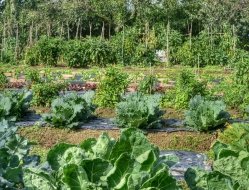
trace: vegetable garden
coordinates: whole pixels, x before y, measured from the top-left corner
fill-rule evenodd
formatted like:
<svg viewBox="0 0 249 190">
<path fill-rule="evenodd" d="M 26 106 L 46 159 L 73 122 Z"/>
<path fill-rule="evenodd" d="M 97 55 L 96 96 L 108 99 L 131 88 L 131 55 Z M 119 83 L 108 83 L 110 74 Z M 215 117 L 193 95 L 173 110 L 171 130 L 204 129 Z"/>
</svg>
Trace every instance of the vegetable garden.
<svg viewBox="0 0 249 190">
<path fill-rule="evenodd" d="M 215 0 L 193 1 L 188 0 L 180 1 L 149 1 L 99 0 L 81 1 L 16 1 L 1 0 L 0 6 L 0 190 L 157 190 L 249 190 L 249 59 L 248 44 L 249 2 L 232 0 L 222 1 Z"/>
</svg>

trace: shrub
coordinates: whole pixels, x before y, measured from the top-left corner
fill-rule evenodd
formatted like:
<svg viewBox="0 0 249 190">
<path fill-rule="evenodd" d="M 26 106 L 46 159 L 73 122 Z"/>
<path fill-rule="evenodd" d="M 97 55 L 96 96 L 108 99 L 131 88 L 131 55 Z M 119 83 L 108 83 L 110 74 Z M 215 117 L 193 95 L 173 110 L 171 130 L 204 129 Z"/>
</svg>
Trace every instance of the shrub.
<svg viewBox="0 0 249 190">
<path fill-rule="evenodd" d="M 67 62 L 67 65 L 70 67 L 85 67 L 89 65 L 88 60 L 85 54 L 86 48 L 87 48 L 85 44 L 81 41 L 77 40 L 72 40 L 68 42 L 67 42 L 65 50 L 64 57 Z"/>
<path fill-rule="evenodd" d="M 233 62 L 233 65 L 235 69 L 235 80 L 236 84 L 240 85 L 244 85 L 245 86 L 249 89 L 249 64 L 248 66 L 249 58 L 249 53 L 245 51 L 239 50 L 236 53 L 237 55 L 235 59 L 236 59 L 234 64 Z"/>
<path fill-rule="evenodd" d="M 118 63 L 126 65 L 130 65 L 132 64 L 132 60 L 136 51 L 137 44 L 139 43 L 139 34 L 136 29 L 137 28 L 127 28 L 124 33 L 118 33 L 114 36 L 111 39 L 111 44 L 113 51 L 116 56 L 117 60 Z"/>
<path fill-rule="evenodd" d="M 7 92 L 3 94 L 0 94 L 0 121 L 4 119 L 7 120 L 15 121 L 20 119 L 25 113 L 28 109 L 30 105 L 30 103 L 32 99 L 32 93 L 29 91 L 24 91 L 20 92 Z"/>
<path fill-rule="evenodd" d="M 6 86 L 8 82 L 8 80 L 6 76 L 5 76 L 3 72 L 0 72 L 0 90 L 4 89 Z"/>
<path fill-rule="evenodd" d="M 219 87 L 221 92 L 223 93 L 223 97 L 224 101 L 228 106 L 232 108 L 239 109 L 242 113 L 244 112 L 246 107 L 249 103 L 249 93 L 248 88 L 244 85 L 240 85 L 235 83 L 227 84 L 224 83 Z"/>
<path fill-rule="evenodd" d="M 42 82 L 42 79 L 41 79 L 39 71 L 32 69 L 29 70 L 28 69 L 26 73 L 25 71 L 25 79 L 28 83 L 30 85 L 37 84 Z"/>
<path fill-rule="evenodd" d="M 230 116 L 225 110 L 226 110 L 226 108 L 225 104 L 221 101 L 209 101 L 200 96 L 195 96 L 194 98 L 190 100 L 189 106 L 189 110 L 185 112 L 185 124 L 190 127 L 199 131 L 207 131 L 213 129 L 217 127 L 225 124 L 228 120 Z"/>
<path fill-rule="evenodd" d="M 41 83 L 33 85 L 32 88 L 33 93 L 34 97 L 33 96 L 32 104 L 36 106 L 50 106 L 52 102 L 52 100 L 58 96 L 59 96 L 60 91 L 64 89 L 66 87 L 65 83 L 57 83 L 49 82 L 47 83 Z"/>
<path fill-rule="evenodd" d="M 161 115 L 162 117 L 163 113 L 160 109 L 159 107 L 161 100 L 161 96 L 157 94 L 158 95 L 153 95 L 149 96 L 147 95 L 143 95 L 139 93 L 134 93 L 125 97 L 125 99 L 121 102 L 117 104 L 116 109 L 116 117 L 115 121 L 119 127 L 124 128 L 124 127 L 145 128 L 160 127 Z"/>
<path fill-rule="evenodd" d="M 93 95 L 94 97 L 94 92 L 87 92 L 83 95 L 71 94 L 60 97 L 54 100 L 53 101 L 51 107 L 51 114 L 48 114 L 44 115 L 43 119 L 50 124 L 51 124 L 56 127 L 62 127 L 75 128 L 79 126 L 79 122 L 86 122 L 92 115 L 95 109 L 95 107 L 92 103 Z"/>
<path fill-rule="evenodd" d="M 50 66 L 56 66 L 58 62 L 59 58 L 61 54 L 62 48 L 62 43 L 61 39 L 57 38 L 48 37 L 46 36 L 42 36 L 37 42 L 36 44 L 26 50 L 25 62 L 30 65 L 35 65 L 42 64 Z"/>
<path fill-rule="evenodd" d="M 39 58 L 40 58 L 39 52 L 39 48 L 37 44 L 32 45 L 34 46 L 28 47 L 25 51 L 25 55 L 24 60 L 25 64 L 32 66 L 35 66 L 40 64 L 40 62 Z"/>
<path fill-rule="evenodd" d="M 168 92 L 167 91 L 163 101 L 165 106 L 172 106 L 178 109 L 181 108 L 186 108 L 191 98 L 192 98 L 197 95 L 199 95 L 203 96 L 207 95 L 206 87 L 206 83 L 204 82 L 200 82 L 197 80 L 195 78 L 193 74 L 187 71 L 182 71 L 178 76 L 176 85 L 174 89 Z"/>
<path fill-rule="evenodd" d="M 215 156 L 215 160 L 213 163 L 213 172 L 208 172 L 204 171 L 195 169 L 188 169 L 185 174 L 185 178 L 191 190 L 192 189 L 210 189 L 247 189 L 249 184 L 248 183 L 248 167 L 249 153 L 248 145 L 249 135 L 249 124 L 235 124 L 230 127 L 219 137 L 217 142 L 212 146 Z"/>
<path fill-rule="evenodd" d="M 102 107 L 114 107 L 121 99 L 121 98 L 125 91 L 128 85 L 128 75 L 124 73 L 122 73 L 119 69 L 115 68 L 110 68 L 108 69 L 107 69 L 104 77 L 101 81 L 97 89 L 96 96 L 95 100 L 98 105 Z"/>
<path fill-rule="evenodd" d="M 156 92 L 157 84 L 158 84 L 158 80 L 155 76 L 151 75 L 147 76 L 145 76 L 140 82 L 138 87 L 138 91 L 145 94 L 152 94 Z"/>
<path fill-rule="evenodd" d="M 121 137 L 117 140 L 112 139 L 105 133 L 97 139 L 90 139 L 86 140 L 78 146 L 75 145 L 62 143 L 57 145 L 50 150 L 47 156 L 48 163 L 52 170 L 51 171 L 47 171 L 37 168 L 26 169 L 24 177 L 26 188 L 31 189 L 116 189 L 132 189 L 136 190 L 157 189 L 169 189 L 176 190 L 180 189 L 177 184 L 176 180 L 170 175 L 169 168 L 173 161 L 177 161 L 177 159 L 173 157 L 160 157 L 160 153 L 158 149 L 147 140 L 143 133 L 134 129 L 128 129 L 121 132 Z"/>
</svg>

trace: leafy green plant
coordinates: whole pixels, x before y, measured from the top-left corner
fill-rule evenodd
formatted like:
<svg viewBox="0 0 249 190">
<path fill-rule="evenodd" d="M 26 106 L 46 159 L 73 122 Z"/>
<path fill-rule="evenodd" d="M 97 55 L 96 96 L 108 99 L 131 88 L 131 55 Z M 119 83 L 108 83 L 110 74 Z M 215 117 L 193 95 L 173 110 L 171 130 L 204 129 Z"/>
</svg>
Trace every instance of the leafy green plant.
<svg viewBox="0 0 249 190">
<path fill-rule="evenodd" d="M 25 60 L 26 64 L 33 66 L 34 65 L 42 64 L 50 66 L 56 66 L 58 62 L 59 58 L 61 54 L 62 48 L 62 42 L 60 38 L 55 38 L 44 36 L 42 36 L 37 42 L 36 44 L 26 50 Z"/>
<path fill-rule="evenodd" d="M 48 153 L 47 160 L 52 170 L 53 171 L 46 171 L 39 169 L 26 169 L 24 179 L 26 188 L 31 189 L 48 189 L 52 190 L 59 189 L 97 189 L 101 190 L 108 189 L 112 190 L 117 189 L 128 189 L 141 190 L 156 189 L 154 190 L 167 189 L 178 190 L 179 188 L 176 181 L 169 173 L 169 168 L 177 159 L 174 157 L 160 157 L 159 149 L 150 143 L 143 134 L 142 132 L 135 129 L 127 129 L 122 131 L 119 139 L 117 140 L 112 139 L 105 133 L 97 139 L 90 139 L 86 140 L 78 146 L 70 144 L 61 143 L 52 148 Z"/>
<path fill-rule="evenodd" d="M 147 76 L 145 76 L 140 82 L 138 87 L 138 91 L 145 94 L 152 94 L 156 92 L 156 88 L 158 84 L 158 80 L 155 76 L 151 75 Z"/>
<path fill-rule="evenodd" d="M 27 164 L 32 164 L 30 163 L 36 164 L 35 161 L 39 161 L 40 160 L 35 157 L 28 156 L 29 146 L 29 144 L 27 140 L 23 138 L 16 134 L 17 128 L 10 123 L 6 121 L 2 121 L 1 123 L 0 121 L 0 189 L 21 189 L 24 187 L 23 180 L 23 166 L 27 167 Z"/>
<path fill-rule="evenodd" d="M 95 109 L 95 107 L 92 103 L 93 95 L 94 97 L 94 92 L 90 91 L 88 93 L 87 91 L 84 95 L 70 94 L 63 96 L 65 97 L 60 97 L 54 100 L 53 101 L 51 105 L 51 114 L 47 114 L 43 116 L 43 118 L 47 123 L 51 124 L 56 127 L 61 127 L 76 128 L 78 127 L 80 122 L 86 122 L 92 115 Z"/>
<path fill-rule="evenodd" d="M 249 68 L 248 64 L 249 60 L 249 53 L 245 51 L 241 50 L 239 51 L 238 49 L 237 54 L 236 60 L 233 64 L 235 68 L 235 82 L 239 85 L 245 85 L 249 90 Z"/>
<path fill-rule="evenodd" d="M 95 101 L 97 104 L 98 105 L 102 107 L 114 107 L 121 99 L 121 98 L 125 91 L 128 85 L 128 75 L 124 73 L 122 73 L 119 69 L 115 68 L 108 68 L 106 71 L 104 78 L 101 81 L 97 89 Z"/>
<path fill-rule="evenodd" d="M 88 47 L 86 46 L 84 42 L 76 40 L 72 40 L 72 41 L 67 42 L 65 49 L 64 57 L 67 62 L 67 65 L 70 67 L 85 67 L 89 65 L 87 58 L 85 55 L 85 52 Z"/>
<path fill-rule="evenodd" d="M 143 95 L 139 93 L 132 93 L 134 94 L 130 94 L 124 98 L 124 100 L 117 104 L 116 109 L 116 117 L 115 121 L 118 126 L 122 128 L 127 127 L 141 128 L 145 128 L 160 127 L 161 115 L 162 117 L 163 113 L 160 109 L 161 95 L 156 94 L 154 95 Z"/>
<path fill-rule="evenodd" d="M 249 105 L 249 93 L 248 88 L 244 85 L 240 85 L 233 82 L 234 83 L 222 83 L 219 88 L 218 91 L 218 93 L 223 93 L 223 99 L 226 104 L 230 107 L 233 108 L 238 109 L 243 113 L 244 113 L 246 106 Z M 216 90 L 217 92 L 217 89 Z"/>
<path fill-rule="evenodd" d="M 4 89 L 6 86 L 8 82 L 8 80 L 6 76 L 5 76 L 3 72 L 0 72 L 0 90 Z"/>
<path fill-rule="evenodd" d="M 35 66 L 40 64 L 39 55 L 39 48 L 37 44 L 32 45 L 34 46 L 28 47 L 27 47 L 25 51 L 24 60 L 25 64 L 32 66 Z"/>
<path fill-rule="evenodd" d="M 32 104 L 36 106 L 50 106 L 54 98 L 58 97 L 61 90 L 65 89 L 66 85 L 65 83 L 57 83 L 49 82 L 47 83 L 42 83 L 34 84 L 32 87 L 33 97 Z"/>
<path fill-rule="evenodd" d="M 42 81 L 42 79 L 41 79 L 39 71 L 32 69 L 31 69 L 25 72 L 25 78 L 29 85 L 32 86 L 34 84 L 41 83 Z"/>
<path fill-rule="evenodd" d="M 84 41 L 85 44 L 86 42 L 85 49 L 85 56 L 89 65 L 93 66 L 93 65 L 102 67 L 108 65 L 106 64 L 111 64 L 116 62 L 116 60 L 115 56 L 112 51 L 112 48 L 108 42 L 109 41 L 104 40 L 100 38 L 89 38 Z"/>
<path fill-rule="evenodd" d="M 199 131 L 207 131 L 213 129 L 226 123 L 230 117 L 229 113 L 225 111 L 227 109 L 226 108 L 225 104 L 221 101 L 209 101 L 198 95 L 191 99 L 189 105 L 189 110 L 185 112 L 185 124 L 190 127 Z"/>
<path fill-rule="evenodd" d="M 187 71 L 182 71 L 177 78 L 176 86 L 173 90 L 167 91 L 163 101 L 164 106 L 172 106 L 178 109 L 185 108 L 187 107 L 190 100 L 192 98 L 197 95 L 205 96 L 207 95 L 206 84 L 207 83 L 196 80 L 194 75 L 191 73 Z"/>
<path fill-rule="evenodd" d="M 28 109 L 30 105 L 30 103 L 32 99 L 32 93 L 29 91 L 24 91 L 20 92 L 7 92 L 0 94 L 0 121 L 4 119 L 13 121 L 18 120 L 23 116 Z"/>
<path fill-rule="evenodd" d="M 185 178 L 191 190 L 192 189 L 202 189 L 206 190 L 211 189 L 237 189 L 235 190 L 244 189 L 248 189 L 249 182 L 248 179 L 249 173 L 248 169 L 249 155 L 248 143 L 249 137 L 249 124 L 232 124 L 225 132 L 219 136 L 218 141 L 213 145 L 212 149 L 215 155 L 215 160 L 213 164 L 213 172 L 207 172 L 197 169 L 189 169 L 185 174 Z"/>
</svg>

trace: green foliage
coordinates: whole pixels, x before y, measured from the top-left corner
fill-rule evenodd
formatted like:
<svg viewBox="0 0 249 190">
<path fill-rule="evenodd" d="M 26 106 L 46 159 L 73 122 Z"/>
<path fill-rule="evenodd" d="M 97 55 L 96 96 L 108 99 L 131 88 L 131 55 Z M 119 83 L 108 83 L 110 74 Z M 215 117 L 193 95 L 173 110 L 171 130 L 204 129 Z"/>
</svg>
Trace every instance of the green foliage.
<svg viewBox="0 0 249 190">
<path fill-rule="evenodd" d="M 31 157 L 27 157 L 29 146 L 28 141 L 16 134 L 17 128 L 6 121 L 2 121 L 1 123 L 0 121 L 0 189 L 19 189 L 23 188 L 23 172 L 22 168 L 26 162 L 25 160 L 27 160 L 31 159 Z"/>
<path fill-rule="evenodd" d="M 14 64 L 16 63 L 15 56 L 15 44 L 16 42 L 14 38 L 6 38 L 5 40 L 4 49 L 1 49 L 0 60 L 0 62 L 7 64 Z"/>
<path fill-rule="evenodd" d="M 67 65 L 70 67 L 84 67 L 88 66 L 88 61 L 86 55 L 85 57 L 85 52 L 87 47 L 86 46 L 82 41 L 76 40 L 70 40 L 72 41 L 67 42 L 65 50 L 64 57 L 67 62 Z"/>
<path fill-rule="evenodd" d="M 100 66 L 102 67 L 108 65 L 106 64 L 110 64 L 115 63 L 115 56 L 112 51 L 112 49 L 108 42 L 100 38 L 89 38 L 84 41 L 85 44 L 86 42 L 86 48 L 85 55 L 87 59 L 88 64 L 94 66 L 92 65 Z"/>
<path fill-rule="evenodd" d="M 177 62 L 183 65 L 196 66 L 197 66 L 199 62 L 199 65 L 201 67 L 208 65 L 224 65 L 228 64 L 230 59 L 232 59 L 233 50 L 232 52 L 233 42 L 232 35 L 230 31 L 224 31 L 224 35 L 218 35 L 210 36 L 209 31 L 204 30 L 200 32 L 200 34 L 196 37 L 191 38 L 191 42 L 189 38 L 178 51 L 176 54 Z"/>
<path fill-rule="evenodd" d="M 228 128 L 224 133 L 220 135 L 217 142 L 214 144 L 212 148 L 215 154 L 215 160 L 213 164 L 213 171 L 209 172 L 193 169 L 188 169 L 185 175 L 185 178 L 191 190 L 192 189 L 202 189 L 206 190 L 211 189 L 232 189 L 236 190 L 243 189 L 248 189 L 249 182 L 248 179 L 249 173 L 248 169 L 249 155 L 248 143 L 249 137 L 249 124 L 234 124 Z"/>
<path fill-rule="evenodd" d="M 21 92 L 7 92 L 0 94 L 0 121 L 4 119 L 14 121 L 19 120 L 25 113 L 28 109 L 29 108 L 32 97 L 32 93 L 29 91 L 23 91 Z"/>
<path fill-rule="evenodd" d="M 31 69 L 25 72 L 25 79 L 29 84 L 30 85 L 31 85 L 43 82 L 41 80 L 41 79 L 39 71 L 38 71 L 34 69 Z"/>
<path fill-rule="evenodd" d="M 0 90 L 4 89 L 6 86 L 8 82 L 8 80 L 6 76 L 5 76 L 3 72 L 0 72 Z"/>
<path fill-rule="evenodd" d="M 56 66 L 60 57 L 62 49 L 62 42 L 60 38 L 55 38 L 44 36 L 42 36 L 36 43 L 36 44 L 31 47 L 27 49 L 25 59 L 26 64 L 28 64 L 32 66 L 35 65 L 41 64 L 51 66 Z"/>
<path fill-rule="evenodd" d="M 37 44 L 32 45 L 34 46 L 28 47 L 27 47 L 25 51 L 25 55 L 24 60 L 25 64 L 32 66 L 35 66 L 40 64 L 40 59 L 39 61 L 40 54 L 39 56 L 40 51 L 39 53 L 39 48 Z"/>
<path fill-rule="evenodd" d="M 65 83 L 59 83 L 50 82 L 46 83 L 42 83 L 34 84 L 32 87 L 33 97 L 32 104 L 36 106 L 50 106 L 52 102 L 53 99 L 59 96 L 60 91 L 64 89 L 66 87 Z"/>
<path fill-rule="evenodd" d="M 43 116 L 43 119 L 48 123 L 54 126 L 55 127 L 61 127 L 76 128 L 78 127 L 80 122 L 86 122 L 92 115 L 95 109 L 95 107 L 92 103 L 93 95 L 94 97 L 94 92 L 86 92 L 84 95 L 70 94 L 63 96 L 65 97 L 60 97 L 54 100 L 53 101 L 51 105 L 51 114 L 47 114 Z"/>
<path fill-rule="evenodd" d="M 62 143 L 57 145 L 48 152 L 47 160 L 53 171 L 44 171 L 40 169 L 26 169 L 24 179 L 26 187 L 30 189 L 49 189 L 53 190 L 58 189 L 96 189 L 101 190 L 108 189 L 112 190 L 117 189 L 127 189 L 142 190 L 153 189 L 157 190 L 164 189 L 170 189 L 175 190 L 180 189 L 177 185 L 176 180 L 172 178 L 169 172 L 169 165 L 171 166 L 172 162 L 178 160 L 173 157 L 160 157 L 158 148 L 151 144 L 141 132 L 135 129 L 129 129 L 122 131 L 120 138 L 118 140 L 110 139 L 106 132 L 97 139 L 90 139 L 86 140 L 78 146 L 69 144 Z"/>
<path fill-rule="evenodd" d="M 190 127 L 196 130 L 201 131 L 207 131 L 213 129 L 226 123 L 230 117 L 229 113 L 225 111 L 227 109 L 226 108 L 225 104 L 221 101 L 209 101 L 198 95 L 191 99 L 189 105 L 189 110 L 185 112 L 185 124 Z"/>
<path fill-rule="evenodd" d="M 132 64 L 136 65 L 149 66 L 154 65 L 156 61 L 155 57 L 155 53 L 156 53 L 154 48 L 145 47 L 147 46 L 143 43 L 139 43 L 138 45 L 137 43 L 136 49 L 132 58 Z"/>
<path fill-rule="evenodd" d="M 224 94 L 223 97 L 225 103 L 232 108 L 240 109 L 242 113 L 244 112 L 247 105 L 249 105 L 249 93 L 248 89 L 245 85 L 241 85 L 234 83 L 227 84 L 223 83 L 220 87 L 220 91 Z"/>
<path fill-rule="evenodd" d="M 177 79 L 176 85 L 174 89 L 170 91 L 166 92 L 166 94 L 163 101 L 164 106 L 173 106 L 178 109 L 185 108 L 187 107 L 190 100 L 192 98 L 197 95 L 199 95 L 203 96 L 207 95 L 206 84 L 205 82 L 201 82 L 195 79 L 195 76 L 191 73 L 187 71 L 182 71 L 179 75 Z"/>
<path fill-rule="evenodd" d="M 124 98 L 124 100 L 117 104 L 116 109 L 116 117 L 115 121 L 118 126 L 122 128 L 128 127 L 141 128 L 145 128 L 160 127 L 161 115 L 162 117 L 163 113 L 160 109 L 161 96 L 157 94 L 148 96 L 149 95 L 143 95 L 139 93 L 132 93 L 134 94 L 130 94 Z"/>
<path fill-rule="evenodd" d="M 104 78 L 101 81 L 97 89 L 96 96 L 95 100 L 97 104 L 98 105 L 102 107 L 114 107 L 121 99 L 121 98 L 125 91 L 128 86 L 128 75 L 124 73 L 122 73 L 119 69 L 115 68 L 108 68 L 106 71 Z"/>
<path fill-rule="evenodd" d="M 249 58 L 249 53 L 241 50 L 237 52 L 237 55 L 235 63 L 233 63 L 233 64 L 235 68 L 235 82 L 239 85 L 245 85 L 249 90 L 249 64 L 248 66 Z"/>
<path fill-rule="evenodd" d="M 153 75 L 147 75 L 149 76 L 145 76 L 140 82 L 138 87 L 138 91 L 145 94 L 152 94 L 156 92 L 156 88 L 158 83 L 158 79 Z"/>
<path fill-rule="evenodd" d="M 118 64 L 119 63 L 121 63 L 125 65 L 129 65 L 132 64 L 132 60 L 134 56 L 134 52 L 136 52 L 136 47 L 138 43 L 139 35 L 135 28 L 128 28 L 130 29 L 125 29 L 124 33 L 122 32 L 118 33 L 114 36 L 112 36 L 111 41 L 112 48 L 116 56 Z"/>
</svg>

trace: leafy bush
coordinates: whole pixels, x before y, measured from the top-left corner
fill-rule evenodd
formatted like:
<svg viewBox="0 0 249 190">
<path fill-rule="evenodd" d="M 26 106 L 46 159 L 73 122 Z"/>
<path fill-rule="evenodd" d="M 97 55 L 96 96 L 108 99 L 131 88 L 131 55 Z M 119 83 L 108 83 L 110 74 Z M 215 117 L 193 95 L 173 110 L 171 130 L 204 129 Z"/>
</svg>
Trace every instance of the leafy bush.
<svg viewBox="0 0 249 190">
<path fill-rule="evenodd" d="M 132 60 L 136 51 L 137 44 L 139 43 L 139 34 L 136 29 L 137 28 L 128 28 L 130 29 L 126 29 L 124 33 L 118 33 L 114 36 L 112 36 L 111 41 L 112 48 L 115 55 L 116 55 L 117 61 L 118 63 L 126 65 L 130 65 L 132 64 Z"/>
<path fill-rule="evenodd" d="M 31 162 L 35 164 L 35 160 L 38 161 L 37 157 L 32 156 L 34 157 L 26 156 L 28 155 L 29 147 L 28 141 L 16 134 L 17 128 L 6 121 L 2 121 L 1 123 L 0 121 L 0 189 L 21 189 L 24 187 L 23 182 L 23 167 L 28 165 L 26 164 L 31 164 Z"/>
<path fill-rule="evenodd" d="M 145 94 L 152 94 L 156 92 L 156 88 L 158 83 L 158 79 L 154 76 L 152 75 L 148 75 L 150 76 L 145 76 L 140 82 L 138 87 L 138 91 Z"/>
<path fill-rule="evenodd" d="M 215 91 L 219 90 L 218 91 L 218 93 L 222 93 L 224 102 L 230 107 L 232 108 L 239 109 L 242 113 L 244 112 L 247 105 L 249 105 L 249 93 L 248 89 L 245 85 L 241 85 L 234 83 L 222 83 Z"/>
<path fill-rule="evenodd" d="M 178 190 L 179 188 L 175 179 L 173 179 L 169 172 L 169 168 L 172 164 L 172 161 L 176 161 L 177 159 L 173 157 L 161 157 L 158 148 L 151 144 L 141 132 L 134 129 L 128 129 L 123 131 L 122 132 L 120 137 L 118 140 L 110 139 L 106 133 L 102 135 L 97 139 L 90 139 L 86 140 L 78 146 L 69 144 L 62 143 L 57 145 L 49 151 L 47 158 L 48 163 L 51 167 L 52 171 L 46 171 L 39 169 L 26 169 L 24 178 L 25 184 L 28 189 L 49 189 L 53 190 L 58 189 L 108 189 L 112 190 L 117 189 L 132 189 L 136 190 L 161 189 L 167 189 Z"/>
<path fill-rule="evenodd" d="M 249 151 L 248 147 L 249 133 L 249 124 L 233 124 L 219 137 L 217 142 L 213 146 L 212 148 L 215 154 L 215 160 L 213 164 L 213 172 L 207 172 L 196 169 L 188 169 L 185 175 L 185 178 L 191 190 L 192 189 L 248 189 L 249 182 L 248 179 L 249 170 L 248 172 Z"/>
<path fill-rule="evenodd" d="M 160 127 L 160 120 L 163 113 L 160 109 L 159 107 L 161 100 L 161 96 L 157 94 L 149 96 L 143 95 L 139 93 L 134 93 L 125 97 L 125 99 L 121 102 L 117 104 L 116 109 L 116 118 L 115 122 L 116 122 L 118 126 L 124 128 L 124 127 L 145 128 Z"/>
<path fill-rule="evenodd" d="M 42 81 L 42 79 L 41 79 L 39 71 L 32 69 L 29 70 L 28 69 L 26 73 L 25 71 L 25 79 L 28 83 L 29 85 L 38 84 L 36 83 L 41 83 Z"/>
<path fill-rule="evenodd" d="M 235 63 L 233 63 L 235 70 L 235 82 L 239 85 L 243 85 L 247 87 L 249 90 L 249 64 L 248 66 L 249 58 L 249 53 L 245 51 L 239 50 L 237 50 L 237 54 L 236 58 Z"/>
<path fill-rule="evenodd" d="M 15 57 L 16 59 L 15 52 L 15 48 L 14 48 L 16 44 L 16 42 L 15 38 L 9 37 L 7 38 L 5 38 L 5 42 L 2 47 L 1 51 L 0 62 L 4 63 L 5 64 L 16 64 L 17 59 L 16 61 Z"/>
<path fill-rule="evenodd" d="M 8 82 L 8 80 L 6 76 L 5 76 L 3 72 L 0 72 L 0 90 L 4 89 L 6 86 Z"/>
<path fill-rule="evenodd" d="M 136 65 L 149 66 L 154 65 L 154 64 L 156 61 L 156 52 L 154 48 L 145 47 L 147 46 L 143 43 L 138 43 L 140 44 L 137 44 L 134 54 L 131 61 L 132 61 L 132 64 Z"/>
<path fill-rule="evenodd" d="M 176 85 L 174 89 L 168 92 L 167 91 L 163 101 L 165 107 L 166 106 L 172 106 L 179 109 L 180 108 L 186 108 L 191 98 L 192 98 L 197 95 L 199 95 L 203 96 L 207 95 L 206 84 L 205 82 L 200 82 L 194 78 L 196 77 L 191 73 L 187 71 L 182 71 L 178 76 Z"/>
<path fill-rule="evenodd" d="M 3 94 L 0 94 L 0 121 L 4 119 L 14 121 L 20 119 L 25 113 L 28 109 L 30 105 L 30 103 L 32 99 L 32 93 L 29 91 L 24 91 L 22 92 L 7 92 Z"/>
<path fill-rule="evenodd" d="M 224 35 L 218 35 L 212 36 L 212 40 L 210 42 L 210 36 L 209 31 L 205 30 L 204 30 L 197 36 L 192 38 L 190 44 L 190 39 L 183 44 L 181 48 L 179 48 L 177 54 L 176 52 L 176 56 L 178 63 L 183 64 L 181 65 L 197 66 L 197 65 L 199 61 L 199 66 L 202 67 L 208 65 L 225 65 L 229 63 L 229 60 L 233 59 L 232 58 L 232 51 L 233 43 L 232 36 L 233 38 L 231 31 L 224 31 Z"/>
<path fill-rule="evenodd" d="M 55 38 L 44 36 L 42 36 L 35 45 L 34 45 L 26 50 L 25 62 L 30 65 L 35 65 L 42 64 L 52 66 L 56 66 L 58 62 L 59 58 L 61 54 L 62 48 L 62 42 L 60 38 Z"/>
<path fill-rule="evenodd" d="M 47 114 L 43 117 L 45 121 L 52 125 L 56 127 L 63 127 L 74 128 L 78 127 L 80 121 L 81 122 L 86 122 L 92 115 L 95 109 L 95 107 L 92 103 L 93 95 L 94 97 L 94 92 L 87 92 L 83 95 L 71 94 L 60 97 L 54 100 L 53 101 L 51 107 L 51 114 Z"/>
<path fill-rule="evenodd" d="M 106 64 L 111 64 L 116 62 L 115 56 L 112 51 L 112 47 L 109 45 L 108 41 L 104 40 L 100 38 L 90 38 L 83 42 L 86 43 L 85 56 L 89 65 L 93 65 L 100 66 L 102 67 L 108 65 Z"/>
<path fill-rule="evenodd" d="M 50 82 L 46 83 L 41 83 L 35 84 L 32 86 L 33 96 L 32 104 L 36 106 L 50 106 L 52 102 L 52 100 L 58 96 L 61 90 L 65 89 L 66 86 L 65 83 L 57 83 Z"/>
<path fill-rule="evenodd" d="M 86 55 L 85 57 L 85 52 L 87 47 L 86 46 L 82 41 L 77 40 L 73 40 L 68 42 L 67 42 L 64 55 L 65 60 L 67 61 L 67 65 L 70 67 L 84 67 L 88 66 L 88 61 Z"/>
<path fill-rule="evenodd" d="M 97 89 L 96 96 L 95 100 L 98 105 L 102 107 L 114 107 L 121 99 L 121 98 L 125 91 L 128 85 L 128 75 L 124 73 L 122 73 L 119 69 L 115 68 L 110 68 L 108 69 L 107 69 L 104 77 L 101 81 Z"/>
<path fill-rule="evenodd" d="M 191 99 L 189 105 L 189 110 L 185 112 L 185 124 L 190 127 L 199 131 L 207 131 L 213 129 L 217 127 L 225 124 L 228 120 L 230 116 L 225 110 L 226 110 L 226 108 L 225 104 L 221 101 L 209 101 L 198 95 Z"/>
<path fill-rule="evenodd" d="M 39 52 L 39 48 L 37 44 L 34 44 L 33 46 L 26 48 L 25 53 L 25 55 L 24 60 L 25 64 L 32 66 L 35 66 L 40 64 L 40 59 L 39 61 L 40 57 Z"/>
</svg>

